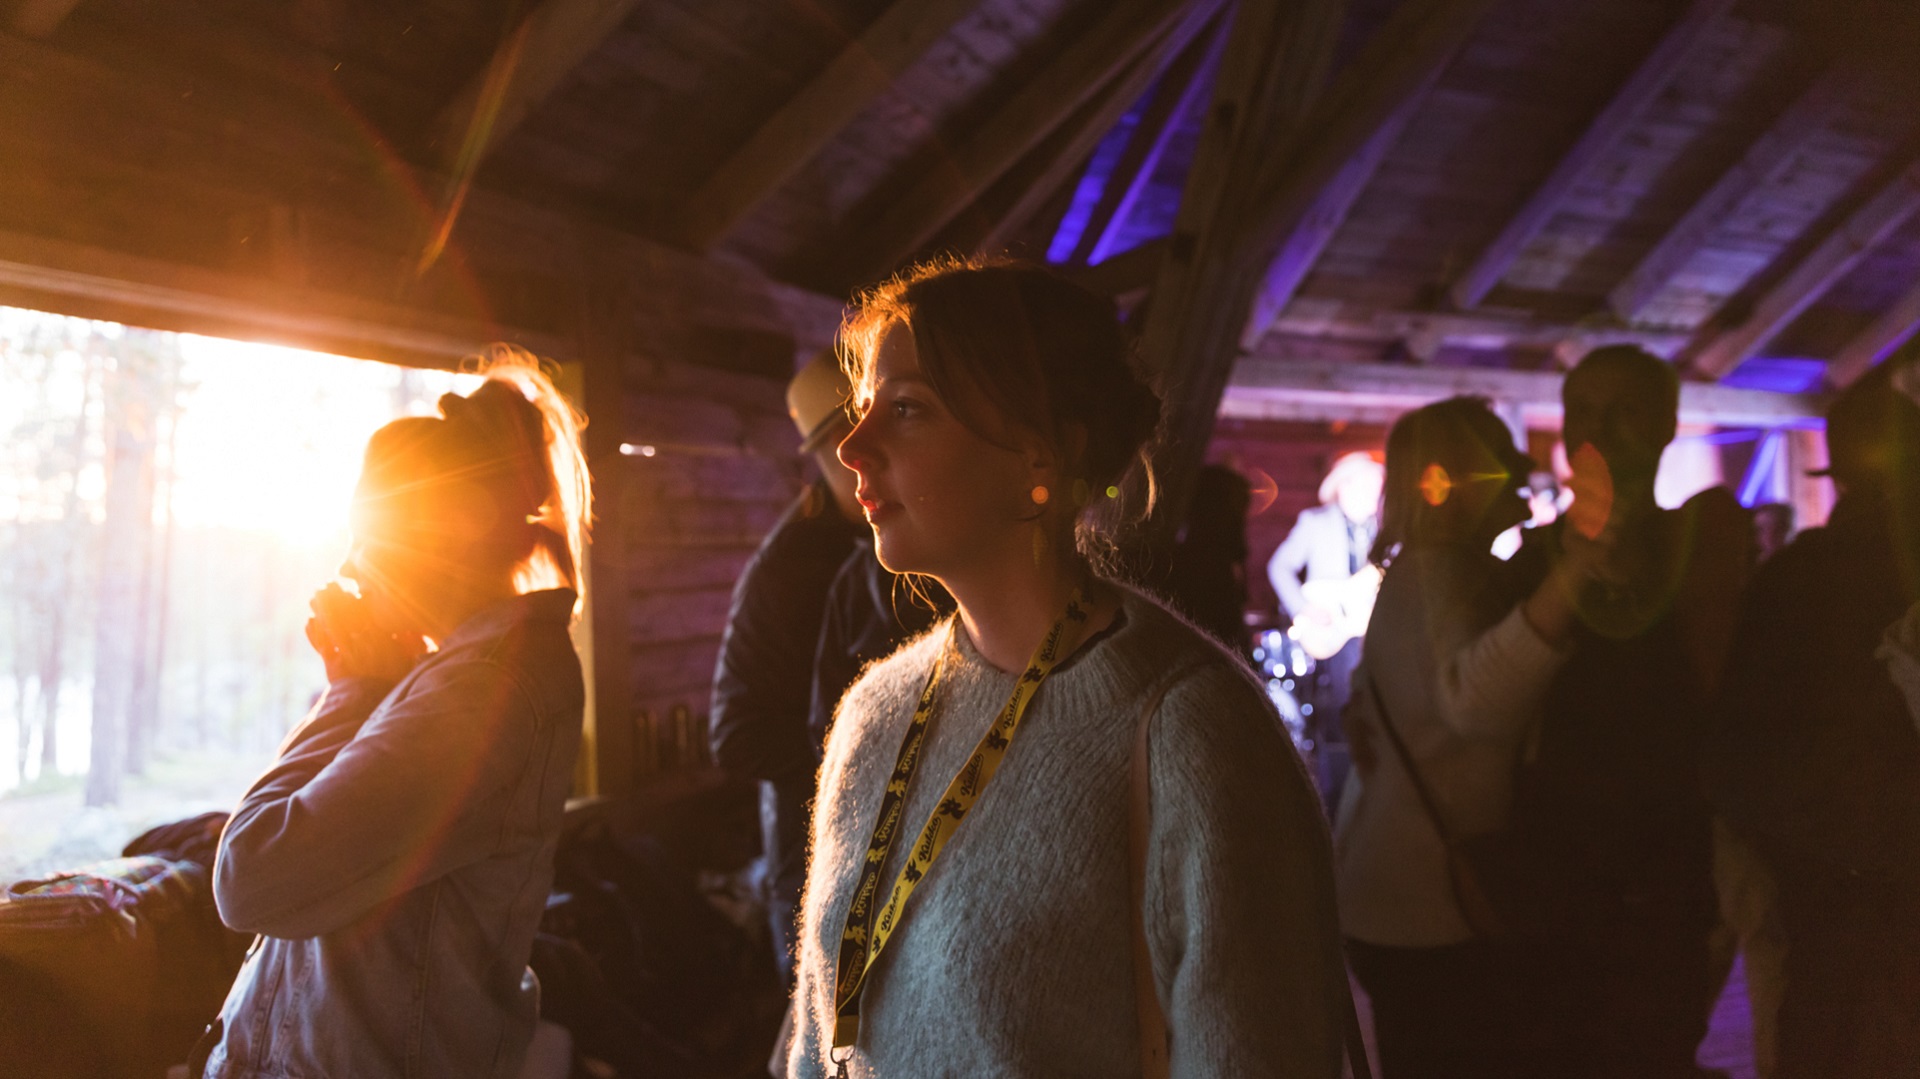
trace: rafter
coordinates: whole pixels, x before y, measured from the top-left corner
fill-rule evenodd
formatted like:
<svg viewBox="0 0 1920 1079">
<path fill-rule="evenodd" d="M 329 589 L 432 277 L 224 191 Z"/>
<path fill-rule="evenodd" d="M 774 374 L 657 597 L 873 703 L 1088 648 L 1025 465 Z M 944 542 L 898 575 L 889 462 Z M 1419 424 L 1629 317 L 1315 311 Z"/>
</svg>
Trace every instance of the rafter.
<svg viewBox="0 0 1920 1079">
<path fill-rule="evenodd" d="M 81 0 L 17 0 L 10 21 L 11 29 L 24 36 L 39 39 L 48 38 L 80 4 Z"/>
<path fill-rule="evenodd" d="M 711 247 L 815 154 L 965 16 L 979 6 L 980 0 L 896 0 L 802 89 L 784 104 L 727 159 L 688 201 L 683 231 L 686 241 L 698 251 Z"/>
<path fill-rule="evenodd" d="M 1717 21 L 1733 7 L 1734 0 L 1692 0 L 1686 11 L 1603 108 L 1551 172 L 1468 269 L 1456 280 L 1450 295 L 1456 307 L 1468 310 L 1478 305 L 1497 284 L 1534 237 L 1542 231 L 1583 175 L 1618 144 L 1661 91 L 1673 80 Z"/>
<path fill-rule="evenodd" d="M 1358 151 L 1337 171 L 1282 243 L 1278 254 L 1266 271 L 1241 338 L 1242 347 L 1253 348 L 1284 312 L 1344 221 L 1442 70 L 1437 65 L 1429 69 L 1429 77 L 1390 112 L 1377 130 L 1363 143 Z"/>
<path fill-rule="evenodd" d="M 1761 295 L 1744 321 L 1710 338 L 1692 359 L 1691 366 L 1696 373 L 1708 379 L 1722 378 L 1759 350 L 1852 269 L 1873 248 L 1920 211 L 1920 160 L 1911 159 L 1823 238 L 1773 286 Z"/>
<path fill-rule="evenodd" d="M 1105 7 L 1097 21 L 1058 54 L 981 125 L 961 139 L 944 157 L 884 209 L 878 221 L 852 248 L 851 276 L 860 281 L 887 271 L 920 248 L 992 184 L 1186 16 L 1192 5 L 1186 0 L 1117 0 Z"/>
<path fill-rule="evenodd" d="M 1828 126 L 1858 89 L 1861 79 L 1852 69 L 1832 68 L 1818 77 L 1679 220 L 1612 291 L 1608 302 L 1618 317 L 1629 322 L 1640 320 L 1651 302 L 1708 241 L 1714 229 L 1753 192 L 1775 181 L 1797 158 L 1810 139 Z"/>
<path fill-rule="evenodd" d="M 1143 55 L 1115 77 L 1074 118 L 1063 124 L 1042 148 L 1049 155 L 1027 174 L 1015 169 L 1008 179 L 1024 181 L 1024 189 L 1007 209 L 999 213 L 977 248 L 988 253 L 1003 249 L 1034 215 L 1083 169 L 1098 144 L 1156 81 L 1172 78 L 1177 59 L 1201 46 L 1196 40 L 1218 14 L 1223 0 L 1193 0 L 1185 16 Z"/>
<path fill-rule="evenodd" d="M 1579 355 L 1594 347 L 1624 343 L 1637 345 L 1663 357 L 1671 357 L 1689 342 L 1685 332 L 1653 330 L 1603 324 L 1573 323 L 1489 312 L 1443 312 L 1391 309 L 1351 308 L 1337 301 L 1298 301 L 1273 322 L 1272 332 L 1296 339 L 1412 343 L 1436 349 L 1450 343 L 1476 348 L 1516 348 L 1565 350 Z M 1264 352 L 1264 345 L 1246 350 L 1256 355 Z"/>
<path fill-rule="evenodd" d="M 1484 396 L 1542 421 L 1557 420 L 1561 412 L 1560 395 L 1563 376 L 1557 373 L 1465 367 L 1448 368 L 1249 356 L 1239 359 L 1220 411 L 1222 415 L 1254 419 L 1390 421 L 1399 414 L 1430 402 L 1458 395 Z M 1819 395 L 1778 393 L 1688 382 L 1682 386 L 1679 411 L 1682 422 L 1737 426 L 1775 427 L 1812 424 L 1823 414 L 1827 399 Z"/>
<path fill-rule="evenodd" d="M 1111 254 L 1115 239 L 1148 184 L 1180 124 L 1205 98 L 1225 43 L 1225 30 L 1223 26 L 1188 44 L 1171 67 L 1167 69 L 1114 167 L 1068 261 L 1078 265 L 1097 263 Z"/>
<path fill-rule="evenodd" d="M 1920 284 L 1916 284 L 1902 295 L 1871 324 L 1854 337 L 1829 362 L 1826 377 L 1828 383 L 1837 388 L 1844 388 L 1866 373 L 1869 369 L 1920 332 Z"/>
<path fill-rule="evenodd" d="M 547 0 L 528 14 L 500 46 L 486 65 L 441 112 L 437 125 L 446 144 L 456 149 L 464 169 L 469 172 L 525 120 L 589 54 L 620 26 L 637 5 L 639 0 Z"/>
</svg>

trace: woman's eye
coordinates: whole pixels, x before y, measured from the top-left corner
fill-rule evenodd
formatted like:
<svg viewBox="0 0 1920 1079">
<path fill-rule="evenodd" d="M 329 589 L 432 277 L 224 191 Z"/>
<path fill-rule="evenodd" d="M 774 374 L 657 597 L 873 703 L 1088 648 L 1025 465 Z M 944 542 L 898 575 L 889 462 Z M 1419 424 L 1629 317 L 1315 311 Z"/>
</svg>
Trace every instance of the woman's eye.
<svg viewBox="0 0 1920 1079">
<path fill-rule="evenodd" d="M 911 417 L 919 412 L 922 406 L 916 401 L 905 398 L 896 398 L 890 405 L 891 411 L 896 417 L 903 418 Z"/>
</svg>

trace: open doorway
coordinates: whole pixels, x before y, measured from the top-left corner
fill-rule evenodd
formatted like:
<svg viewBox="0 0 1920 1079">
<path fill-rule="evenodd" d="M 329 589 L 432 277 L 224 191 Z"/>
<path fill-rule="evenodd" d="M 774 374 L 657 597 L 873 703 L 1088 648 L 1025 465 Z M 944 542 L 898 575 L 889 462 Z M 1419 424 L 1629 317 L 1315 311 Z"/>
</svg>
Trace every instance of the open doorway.
<svg viewBox="0 0 1920 1079">
<path fill-rule="evenodd" d="M 155 824 L 233 805 L 325 684 L 321 665 L 303 640 L 307 595 L 332 577 L 346 549 L 346 510 L 367 436 L 393 417 L 431 413 L 439 394 L 471 388 L 474 378 L 272 346 L 148 330 L 0 307 L 0 674 L 0 882 L 115 855 L 128 838 Z"/>
</svg>

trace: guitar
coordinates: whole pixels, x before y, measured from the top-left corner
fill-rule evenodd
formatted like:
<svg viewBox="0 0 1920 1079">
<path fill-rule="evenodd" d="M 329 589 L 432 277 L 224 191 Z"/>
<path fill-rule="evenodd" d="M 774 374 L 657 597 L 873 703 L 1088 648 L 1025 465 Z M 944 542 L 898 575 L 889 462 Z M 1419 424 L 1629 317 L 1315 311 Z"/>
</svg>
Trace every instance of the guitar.
<svg viewBox="0 0 1920 1079">
<path fill-rule="evenodd" d="M 1309 606 L 1331 614 L 1330 622 L 1321 623 L 1303 615 L 1288 628 L 1287 634 L 1317 661 L 1324 661 L 1337 654 L 1349 641 L 1364 636 L 1383 575 L 1378 567 L 1369 564 L 1345 579 L 1308 580 L 1302 587 Z"/>
</svg>

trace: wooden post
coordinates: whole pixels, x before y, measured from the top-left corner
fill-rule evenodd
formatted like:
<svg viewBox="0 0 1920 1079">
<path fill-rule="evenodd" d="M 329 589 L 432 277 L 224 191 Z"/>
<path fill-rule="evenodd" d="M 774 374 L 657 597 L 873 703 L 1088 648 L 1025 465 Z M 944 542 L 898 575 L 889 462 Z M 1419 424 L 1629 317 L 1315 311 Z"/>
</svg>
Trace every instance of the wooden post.
<svg viewBox="0 0 1920 1079">
<path fill-rule="evenodd" d="M 1314 108 L 1340 16 L 1339 4 L 1298 6 L 1283 27 L 1279 8 L 1239 7 L 1210 118 L 1153 293 L 1141 351 L 1151 373 L 1160 378 L 1166 398 L 1168 438 L 1156 458 L 1168 512 L 1156 520 L 1167 535 L 1181 517 L 1190 478 L 1201 464 L 1256 290 L 1285 237 L 1294 230 L 1341 171 L 1409 98 L 1428 86 L 1462 46 L 1493 0 L 1411 0 L 1400 7 Z M 1242 43 L 1240 34 L 1264 21 L 1265 29 Z"/>
<path fill-rule="evenodd" d="M 627 283 L 615 253 L 582 236 L 578 318 L 580 400 L 588 422 L 583 438 L 594 485 L 594 523 L 586 570 L 590 679 L 592 760 L 586 775 L 593 793 L 616 795 L 632 791 L 642 778 L 636 765 L 644 733 L 636 728 L 637 687 L 633 672 L 632 587 L 628 572 L 632 500 L 620 447 L 630 427 L 628 369 L 637 341 Z"/>
</svg>

